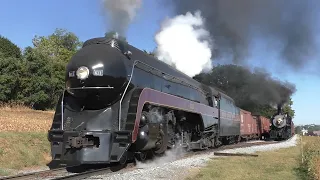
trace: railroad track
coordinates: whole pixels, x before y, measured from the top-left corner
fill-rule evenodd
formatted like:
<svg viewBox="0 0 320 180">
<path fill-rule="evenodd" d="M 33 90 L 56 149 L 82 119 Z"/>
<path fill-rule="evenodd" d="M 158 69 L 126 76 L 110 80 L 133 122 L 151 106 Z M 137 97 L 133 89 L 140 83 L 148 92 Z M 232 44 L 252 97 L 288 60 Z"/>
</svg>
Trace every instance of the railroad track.
<svg viewBox="0 0 320 180">
<path fill-rule="evenodd" d="M 65 167 L 61 168 L 54 169 L 41 171 L 29 173 L 24 174 L 20 174 L 12 176 L 4 177 L 0 178 L 0 180 L 21 180 L 38 179 L 44 179 L 52 177 L 56 177 L 57 175 L 68 174 L 68 173 Z"/>
<path fill-rule="evenodd" d="M 71 175 L 60 177 L 55 178 L 52 180 L 75 180 L 84 179 L 89 177 L 94 176 L 105 174 L 107 174 L 113 172 L 109 169 L 111 168 L 105 168 L 103 169 L 93 170 L 81 173 L 79 173 Z"/>
<path fill-rule="evenodd" d="M 190 157 L 196 155 L 206 154 L 209 153 L 216 152 L 224 150 L 231 149 L 242 148 L 255 146 L 259 145 L 276 144 L 281 142 L 283 141 L 257 141 L 255 142 L 249 141 L 247 142 L 241 142 L 236 144 L 226 145 L 216 148 L 213 149 L 209 149 L 205 151 L 201 151 L 191 152 L 185 155 L 183 158 Z"/>
<path fill-rule="evenodd" d="M 123 167 L 118 166 L 106 167 L 100 166 L 100 168 L 88 170 L 83 172 L 77 173 L 72 173 L 67 171 L 66 167 L 54 169 L 35 172 L 23 174 L 20 174 L 12 176 L 4 177 L 0 178 L 0 180 L 41 180 L 73 180 L 84 179 L 88 177 L 93 176 L 115 172 L 121 172 L 122 170 L 126 170 L 131 168 L 134 167 L 134 163 L 128 163 L 125 168 Z"/>
<path fill-rule="evenodd" d="M 120 167 L 102 167 L 97 169 L 89 170 L 84 172 L 76 173 L 71 173 L 66 170 L 66 167 L 49 170 L 42 171 L 29 173 L 25 174 L 20 174 L 12 176 L 4 177 L 0 178 L 0 180 L 35 180 L 39 179 L 46 180 L 73 180 L 84 179 L 89 177 L 94 176 L 116 172 L 136 170 L 134 163 L 128 163 L 125 168 L 116 169 Z M 223 150 L 228 149 L 232 149 L 245 147 L 249 147 L 259 145 L 274 144 L 282 142 L 272 141 L 259 141 L 257 142 L 241 142 L 237 144 L 233 144 L 219 147 L 214 149 L 209 149 L 205 151 L 190 152 L 177 159 L 182 159 L 197 155 L 208 153 L 216 152 L 217 156 L 219 153 L 217 152 Z M 227 156 L 229 155 L 225 154 L 223 154 Z M 221 152 L 220 155 L 222 155 Z"/>
<path fill-rule="evenodd" d="M 228 153 L 214 152 L 214 155 L 217 156 L 247 156 L 258 157 L 258 155 L 257 154 L 253 154 L 241 153 Z"/>
<path fill-rule="evenodd" d="M 132 162 L 128 163 L 127 163 L 125 167 L 115 166 L 104 168 L 99 169 L 91 170 L 84 172 L 73 174 L 67 176 L 59 177 L 52 179 L 53 180 L 75 180 L 84 179 L 89 177 L 101 175 L 115 173 L 115 172 L 118 173 L 124 171 L 130 170 L 134 170 L 135 168 L 133 167 L 135 167 L 134 163 L 130 163 Z"/>
</svg>

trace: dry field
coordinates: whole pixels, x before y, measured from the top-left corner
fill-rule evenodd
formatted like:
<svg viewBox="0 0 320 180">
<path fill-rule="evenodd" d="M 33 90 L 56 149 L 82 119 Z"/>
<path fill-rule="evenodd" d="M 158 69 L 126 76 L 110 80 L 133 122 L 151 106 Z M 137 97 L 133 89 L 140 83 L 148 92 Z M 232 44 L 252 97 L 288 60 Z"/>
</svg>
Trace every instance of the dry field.
<svg viewBox="0 0 320 180">
<path fill-rule="evenodd" d="M 19 132 L 44 132 L 48 130 L 50 128 L 54 114 L 54 112 L 52 111 L 36 111 L 31 109 L 18 107 L 11 108 L 7 107 L 1 107 L 0 110 L 0 132 L 6 131 L 6 132 L 10 131 Z"/>
<path fill-rule="evenodd" d="M 50 155 L 50 148 L 49 143 L 47 139 L 47 132 L 50 128 L 54 113 L 53 111 L 37 111 L 23 107 L 5 107 L 1 106 L 0 109 L 0 175 L 10 175 L 15 173 L 19 170 L 27 169 L 35 167 L 44 166 L 51 160 Z"/>
</svg>

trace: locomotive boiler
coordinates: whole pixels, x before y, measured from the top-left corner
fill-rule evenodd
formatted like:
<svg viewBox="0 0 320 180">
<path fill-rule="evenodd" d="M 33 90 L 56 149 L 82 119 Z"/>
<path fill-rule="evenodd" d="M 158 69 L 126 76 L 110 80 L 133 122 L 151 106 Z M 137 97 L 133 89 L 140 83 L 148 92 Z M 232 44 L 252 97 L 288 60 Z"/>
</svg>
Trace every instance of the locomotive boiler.
<svg viewBox="0 0 320 180">
<path fill-rule="evenodd" d="M 286 113 L 283 113 L 281 105 L 278 105 L 277 112 L 270 120 L 271 121 L 270 130 L 270 138 L 276 140 L 284 140 L 290 138 L 294 133 L 294 125 L 292 119 L 293 118 Z"/>
<path fill-rule="evenodd" d="M 48 140 L 50 141 L 52 161 L 69 166 L 75 166 L 83 164 L 103 164 L 118 163 L 123 164 L 129 159 L 135 157 L 139 160 L 145 160 L 148 154 L 155 156 L 163 154 L 166 150 L 180 145 L 188 150 L 212 148 L 222 144 L 234 142 L 239 138 L 240 130 L 240 113 L 232 98 L 222 92 L 198 82 L 165 63 L 124 42 L 114 38 L 101 37 L 88 40 L 84 43 L 82 48 L 71 58 L 66 68 L 65 87 L 57 105 L 52 125 L 48 133 Z"/>
</svg>

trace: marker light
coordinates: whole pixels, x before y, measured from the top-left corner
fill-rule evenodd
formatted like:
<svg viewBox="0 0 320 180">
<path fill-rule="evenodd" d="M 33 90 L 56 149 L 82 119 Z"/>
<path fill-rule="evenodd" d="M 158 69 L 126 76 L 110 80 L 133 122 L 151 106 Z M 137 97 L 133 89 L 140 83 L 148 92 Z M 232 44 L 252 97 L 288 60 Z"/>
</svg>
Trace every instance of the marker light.
<svg viewBox="0 0 320 180">
<path fill-rule="evenodd" d="M 76 75 L 78 79 L 83 80 L 87 78 L 88 78 L 89 74 L 89 69 L 87 67 L 83 66 L 81 68 L 80 66 L 76 72 Z"/>
</svg>

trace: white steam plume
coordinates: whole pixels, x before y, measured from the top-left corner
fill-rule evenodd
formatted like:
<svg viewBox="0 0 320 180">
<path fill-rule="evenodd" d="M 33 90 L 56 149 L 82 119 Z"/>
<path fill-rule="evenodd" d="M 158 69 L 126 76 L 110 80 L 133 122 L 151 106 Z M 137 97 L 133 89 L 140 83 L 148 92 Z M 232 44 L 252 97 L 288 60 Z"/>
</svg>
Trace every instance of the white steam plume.
<svg viewBox="0 0 320 180">
<path fill-rule="evenodd" d="M 145 161 L 147 162 L 142 162 L 136 161 L 136 168 L 141 169 L 151 168 L 156 167 L 162 166 L 168 163 L 170 163 L 179 159 L 180 158 L 184 157 L 187 153 L 187 151 L 181 147 L 179 146 L 174 149 L 169 149 L 160 157 L 155 158 Z"/>
<path fill-rule="evenodd" d="M 184 15 L 180 15 L 170 19 L 164 21 L 161 26 L 161 30 L 156 34 L 155 39 L 157 44 L 156 55 L 159 60 L 163 61 L 172 66 L 191 77 L 205 70 L 210 70 L 212 67 L 211 59 L 212 53 L 211 49 L 212 49 L 213 44 L 211 41 L 210 33 L 204 28 L 204 20 L 201 15 L 199 11 L 193 14 L 189 12 Z"/>
<path fill-rule="evenodd" d="M 181 142 L 176 142 L 175 147 L 172 149 L 167 149 L 165 153 L 162 156 L 153 158 L 152 159 L 142 163 L 136 160 L 136 167 L 138 168 L 142 168 L 142 169 L 151 167 L 151 166 L 155 167 L 156 166 L 160 166 L 166 163 L 169 163 L 178 159 L 179 158 L 183 157 L 187 152 L 186 151 L 182 146 L 181 148 Z M 161 111 L 161 108 L 154 108 L 150 110 L 150 120 L 149 118 L 150 123 L 165 123 L 165 119 Z"/>
<path fill-rule="evenodd" d="M 120 35 L 125 36 L 126 31 L 130 23 L 132 22 L 136 15 L 142 4 L 142 0 L 102 0 L 105 11 L 106 15 L 107 14 L 110 21 L 111 29 L 109 30 L 118 32 Z"/>
</svg>

